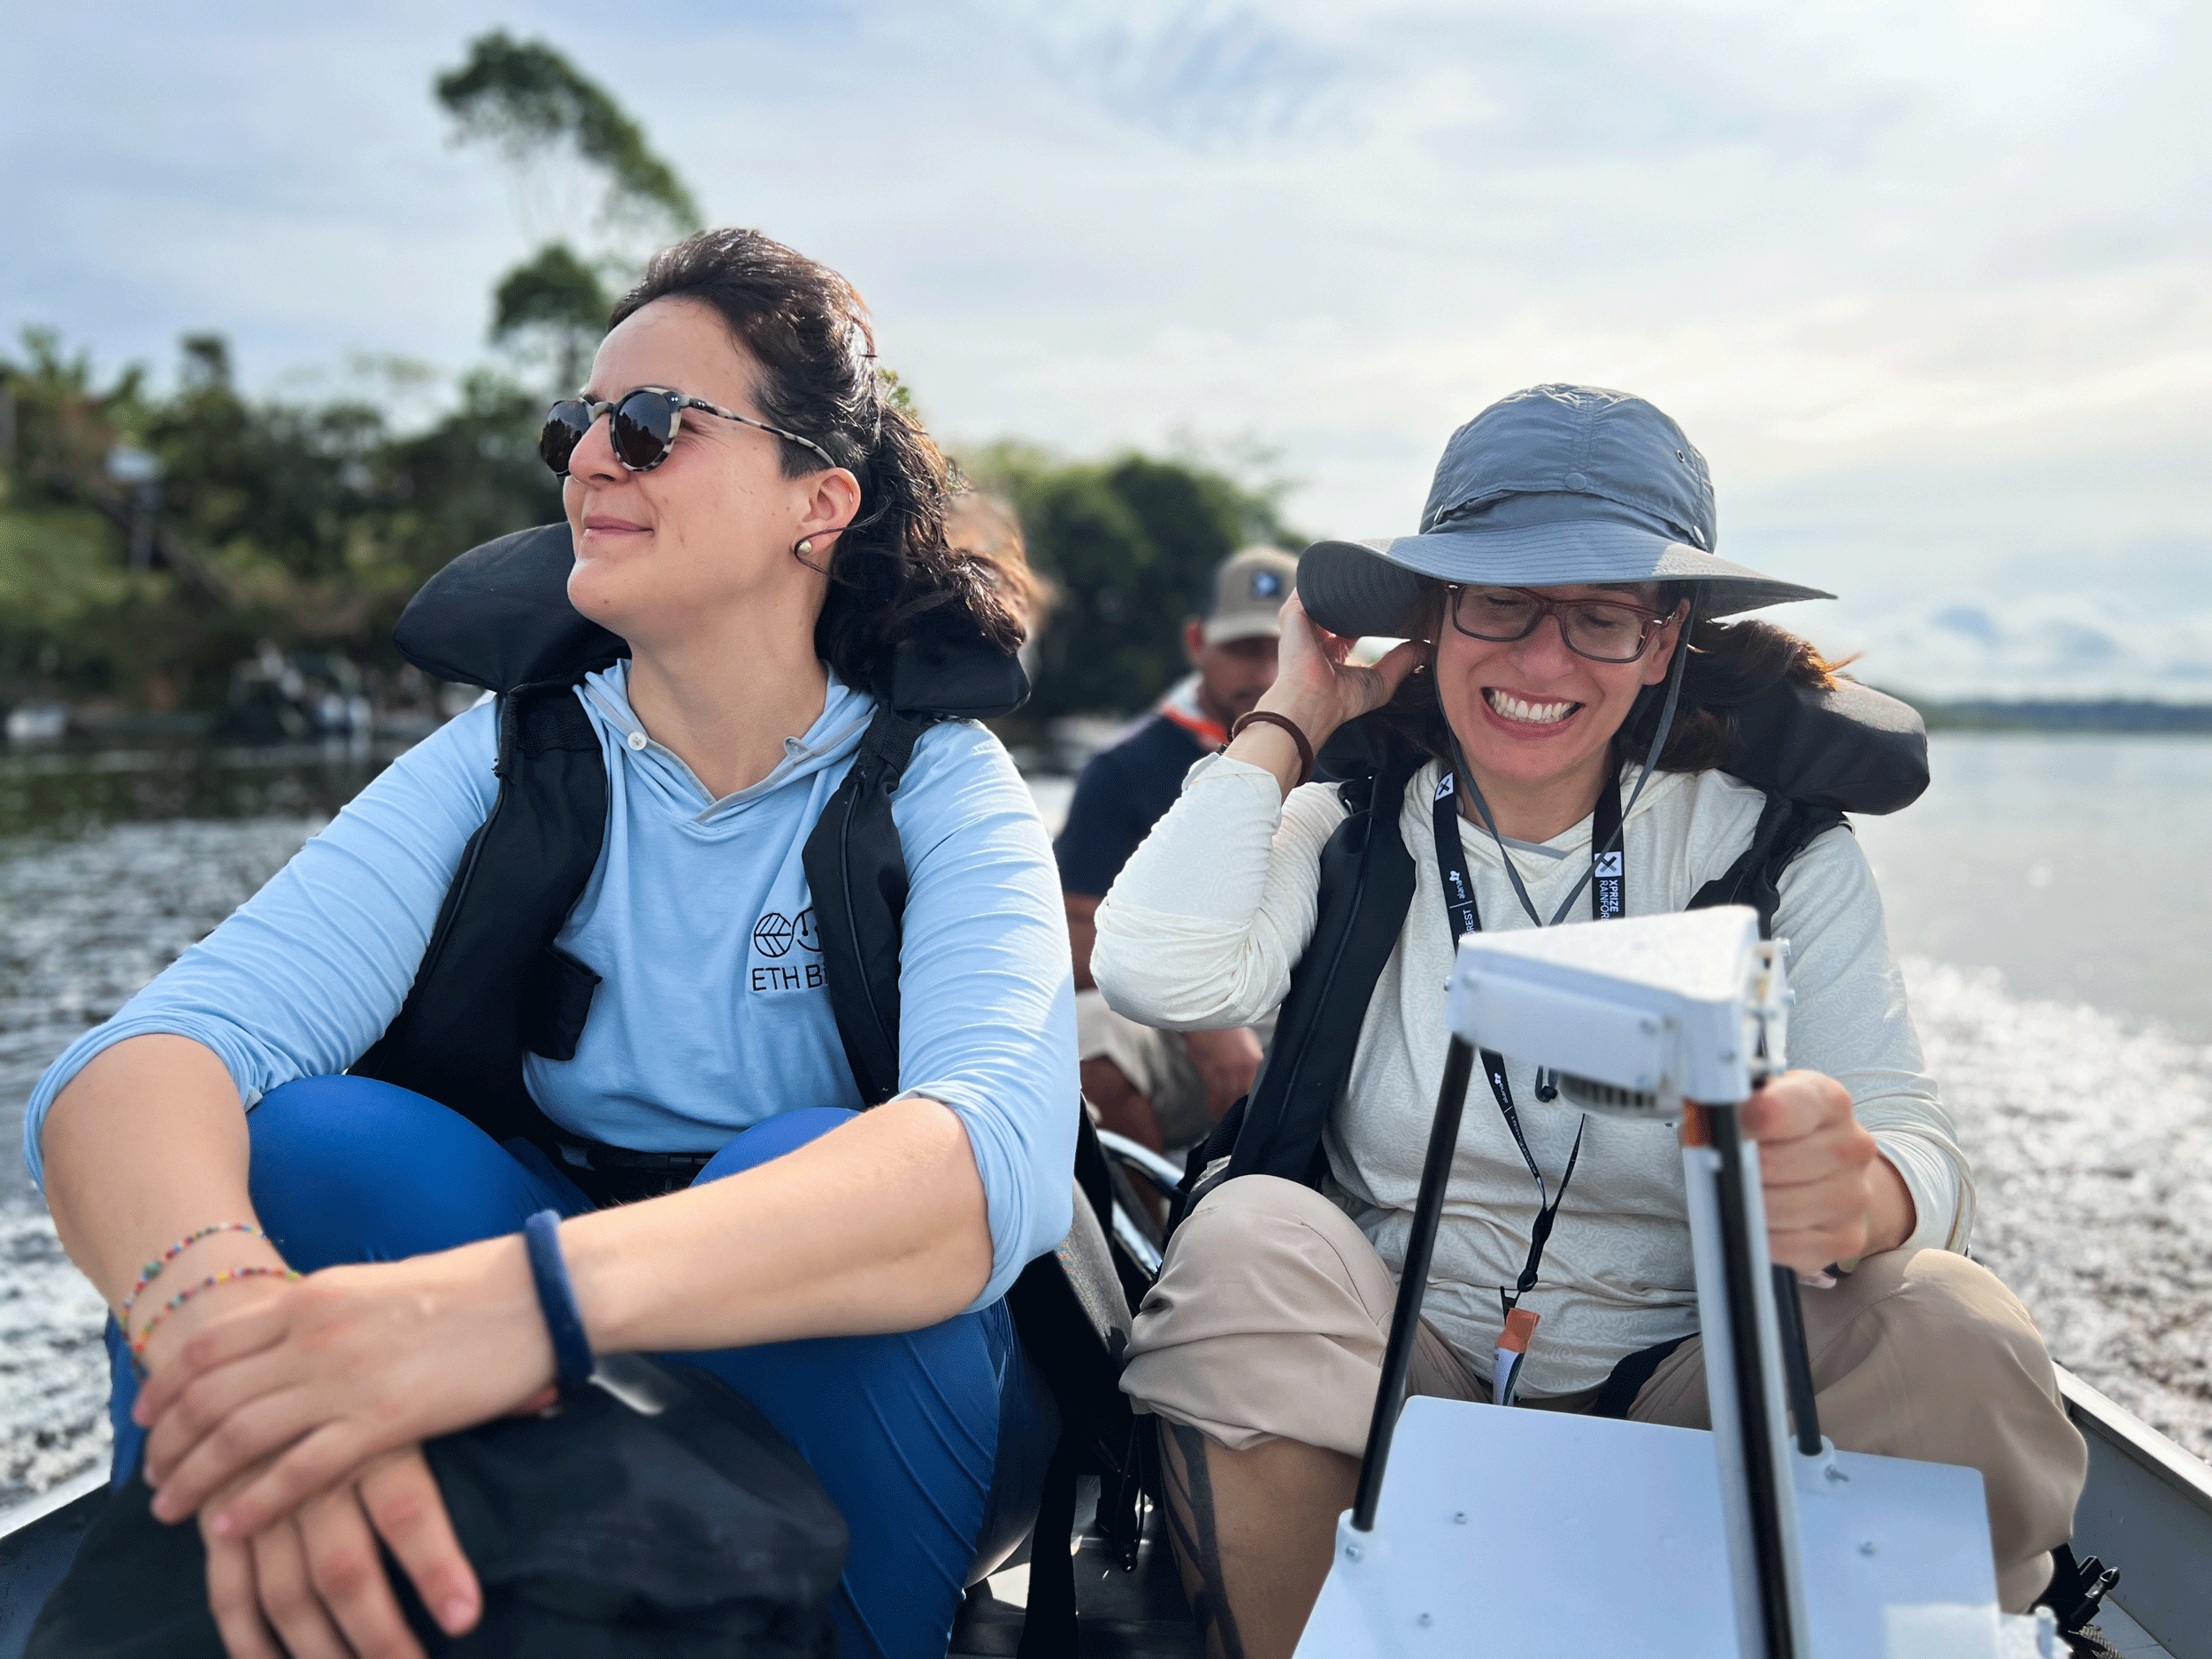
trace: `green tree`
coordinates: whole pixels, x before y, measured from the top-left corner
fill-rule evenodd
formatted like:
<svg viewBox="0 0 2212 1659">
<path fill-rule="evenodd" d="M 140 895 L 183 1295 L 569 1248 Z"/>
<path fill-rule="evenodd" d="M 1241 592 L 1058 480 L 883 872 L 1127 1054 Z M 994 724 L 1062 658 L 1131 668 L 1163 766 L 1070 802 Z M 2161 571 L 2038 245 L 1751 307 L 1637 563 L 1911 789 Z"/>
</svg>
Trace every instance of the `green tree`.
<svg viewBox="0 0 2212 1659">
<path fill-rule="evenodd" d="M 434 95 L 454 120 L 458 141 L 488 143 L 501 155 L 525 196 L 553 169 L 580 173 L 596 198 L 592 226 L 577 225 L 563 215 L 549 238 L 496 284 L 490 337 L 549 365 L 554 382 L 565 392 L 581 384 L 586 357 L 604 329 L 616 288 L 627 280 L 643 248 L 689 233 L 702 223 L 699 208 L 672 167 L 649 147 L 642 129 L 608 93 L 543 42 L 519 42 L 495 29 L 472 42 L 466 63 L 436 78 Z M 579 252 L 578 244 L 594 228 L 601 242 L 595 253 Z"/>
<path fill-rule="evenodd" d="M 495 291 L 491 339 L 496 343 L 534 347 L 555 361 L 557 385 L 565 392 L 581 387 L 591 347 L 603 331 L 614 301 L 595 273 L 563 243 L 551 243 L 505 275 Z"/>
<path fill-rule="evenodd" d="M 547 155 L 566 151 L 598 174 L 603 186 L 599 214 L 604 226 L 678 236 L 699 227 L 700 211 L 672 168 L 649 149 L 642 130 L 609 94 L 574 68 L 561 53 L 542 42 L 519 42 L 495 29 L 472 42 L 467 62 L 436 79 L 434 96 L 457 122 L 461 139 L 492 143 L 518 168 L 527 168 Z"/>
<path fill-rule="evenodd" d="M 1187 671 L 1180 624 L 1201 609 L 1212 571 L 1230 554 L 1257 541 L 1299 545 L 1279 516 L 1276 487 L 1251 485 L 1196 457 L 1160 459 L 1132 452 L 1103 463 L 1067 462 L 1024 445 L 1002 444 L 964 457 L 965 469 L 980 486 L 1007 496 L 1020 517 L 1032 563 L 1057 586 L 1061 599 L 1039 642 L 1035 692 L 1026 712 L 1039 720 L 1070 713 L 1130 710 L 1158 695 Z"/>
<path fill-rule="evenodd" d="M 86 356 L 65 357 L 51 334 L 27 334 L 21 360 L 0 359 L 0 398 L 14 438 L 0 465 L 0 699 L 32 695 L 98 697 L 156 707 L 219 707 L 227 693 L 232 665 L 266 638 L 288 648 L 332 647 L 365 663 L 397 665 L 388 634 L 399 611 L 421 580 L 460 551 L 493 536 L 559 516 L 558 485 L 534 455 L 543 400 L 488 371 L 465 380 L 461 404 L 426 433 L 393 434 L 381 409 L 361 400 L 299 405 L 247 398 L 231 382 L 227 343 L 217 335 L 189 336 L 175 391 L 150 397 L 135 370 L 98 388 Z M 142 567 L 129 557 L 142 503 L 109 475 L 108 457 L 125 444 L 157 460 L 150 554 Z"/>
</svg>

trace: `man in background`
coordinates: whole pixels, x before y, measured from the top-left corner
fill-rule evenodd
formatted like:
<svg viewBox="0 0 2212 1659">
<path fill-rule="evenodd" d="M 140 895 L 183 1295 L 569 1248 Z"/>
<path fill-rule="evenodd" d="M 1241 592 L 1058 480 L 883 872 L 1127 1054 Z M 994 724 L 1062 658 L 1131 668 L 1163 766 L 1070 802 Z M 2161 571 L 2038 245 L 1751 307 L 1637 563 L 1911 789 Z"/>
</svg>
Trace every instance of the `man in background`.
<svg viewBox="0 0 2212 1659">
<path fill-rule="evenodd" d="M 1250 1087 L 1263 1054 L 1263 1037 L 1248 1029 L 1174 1033 L 1140 1025 L 1109 1009 L 1090 976 L 1096 908 L 1120 869 L 1177 795 L 1190 764 L 1226 742 L 1230 725 L 1253 707 L 1275 678 L 1280 608 L 1295 585 L 1296 560 L 1278 548 L 1253 547 L 1236 553 L 1216 570 L 1205 616 L 1185 620 L 1185 646 L 1194 672 L 1164 695 L 1152 715 L 1089 760 L 1079 776 L 1056 849 L 1072 942 L 1082 1087 L 1102 1126 L 1159 1151 L 1194 1145 Z"/>
</svg>

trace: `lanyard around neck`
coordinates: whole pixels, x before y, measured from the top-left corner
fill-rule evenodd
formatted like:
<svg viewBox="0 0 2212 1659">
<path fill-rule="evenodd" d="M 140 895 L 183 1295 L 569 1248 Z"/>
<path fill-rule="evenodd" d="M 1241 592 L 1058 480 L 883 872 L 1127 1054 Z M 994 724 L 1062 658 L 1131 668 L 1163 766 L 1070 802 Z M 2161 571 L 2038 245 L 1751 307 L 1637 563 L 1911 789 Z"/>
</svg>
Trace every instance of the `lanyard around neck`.
<svg viewBox="0 0 2212 1659">
<path fill-rule="evenodd" d="M 1497 1106 L 1539 1190 L 1539 1206 L 1524 1267 L 1512 1290 L 1499 1287 L 1503 1312 L 1511 1314 L 1517 1302 L 1538 1281 L 1542 1256 L 1578 1160 L 1588 1119 L 1584 1116 L 1556 1192 L 1552 1192 L 1521 1126 L 1502 1053 L 1486 1048 L 1479 1056 Z M 1481 921 L 1461 837 L 1455 774 L 1448 772 L 1437 787 L 1432 802 L 1432 823 L 1439 870 L 1453 945 L 1465 934 L 1481 931 Z M 1594 919 L 1611 919 L 1624 915 L 1625 892 L 1622 830 L 1623 810 L 1617 773 L 1609 773 L 1593 812 L 1590 870 L 1587 876 Z M 1518 878 L 1501 837 L 1499 848 L 1524 909 L 1539 927 L 1544 925 Z M 1578 895 L 1584 884 L 1578 882 L 1568 901 Z M 1553 1098 L 1540 1080 L 1540 1096 Z M 1563 919 L 1564 909 L 1553 920 Z"/>
</svg>

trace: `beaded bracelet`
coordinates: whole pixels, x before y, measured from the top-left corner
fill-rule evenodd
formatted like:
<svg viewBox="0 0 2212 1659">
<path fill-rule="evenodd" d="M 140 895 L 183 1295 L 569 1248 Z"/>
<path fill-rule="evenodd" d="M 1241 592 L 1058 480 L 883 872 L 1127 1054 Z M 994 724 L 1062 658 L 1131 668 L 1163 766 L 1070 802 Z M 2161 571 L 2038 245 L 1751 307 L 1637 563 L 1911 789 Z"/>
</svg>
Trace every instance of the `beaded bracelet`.
<svg viewBox="0 0 2212 1659">
<path fill-rule="evenodd" d="M 217 1234 L 234 1232 L 266 1237 L 265 1231 L 254 1223 L 231 1222 L 201 1228 L 168 1247 L 158 1258 L 147 1263 L 120 1306 L 119 1327 L 127 1338 L 130 1317 L 137 1300 L 152 1280 L 158 1277 L 165 1266 L 192 1245 Z"/>
<path fill-rule="evenodd" d="M 288 1281 L 303 1278 L 296 1270 L 257 1264 L 225 1270 L 182 1288 L 168 1298 L 150 1317 L 139 1336 L 130 1343 L 130 1351 L 134 1363 L 142 1360 L 147 1343 L 165 1317 L 197 1294 L 221 1284 L 257 1277 L 274 1277 Z"/>
</svg>

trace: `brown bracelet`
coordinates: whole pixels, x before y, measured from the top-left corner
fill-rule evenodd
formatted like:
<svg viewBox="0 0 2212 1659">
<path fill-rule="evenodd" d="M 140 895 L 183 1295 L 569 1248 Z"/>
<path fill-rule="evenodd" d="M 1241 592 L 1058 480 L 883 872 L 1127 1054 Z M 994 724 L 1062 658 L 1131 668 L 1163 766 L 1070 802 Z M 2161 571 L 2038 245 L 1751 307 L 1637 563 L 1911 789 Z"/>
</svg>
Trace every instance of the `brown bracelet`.
<svg viewBox="0 0 2212 1659">
<path fill-rule="evenodd" d="M 1240 716 L 1228 730 L 1232 742 L 1247 727 L 1256 723 L 1275 726 L 1287 733 L 1295 743 L 1302 770 L 1294 788 L 1303 785 L 1312 777 L 1315 767 L 1315 752 L 1306 735 L 1295 723 L 1283 715 L 1269 710 L 1254 710 Z"/>
</svg>

